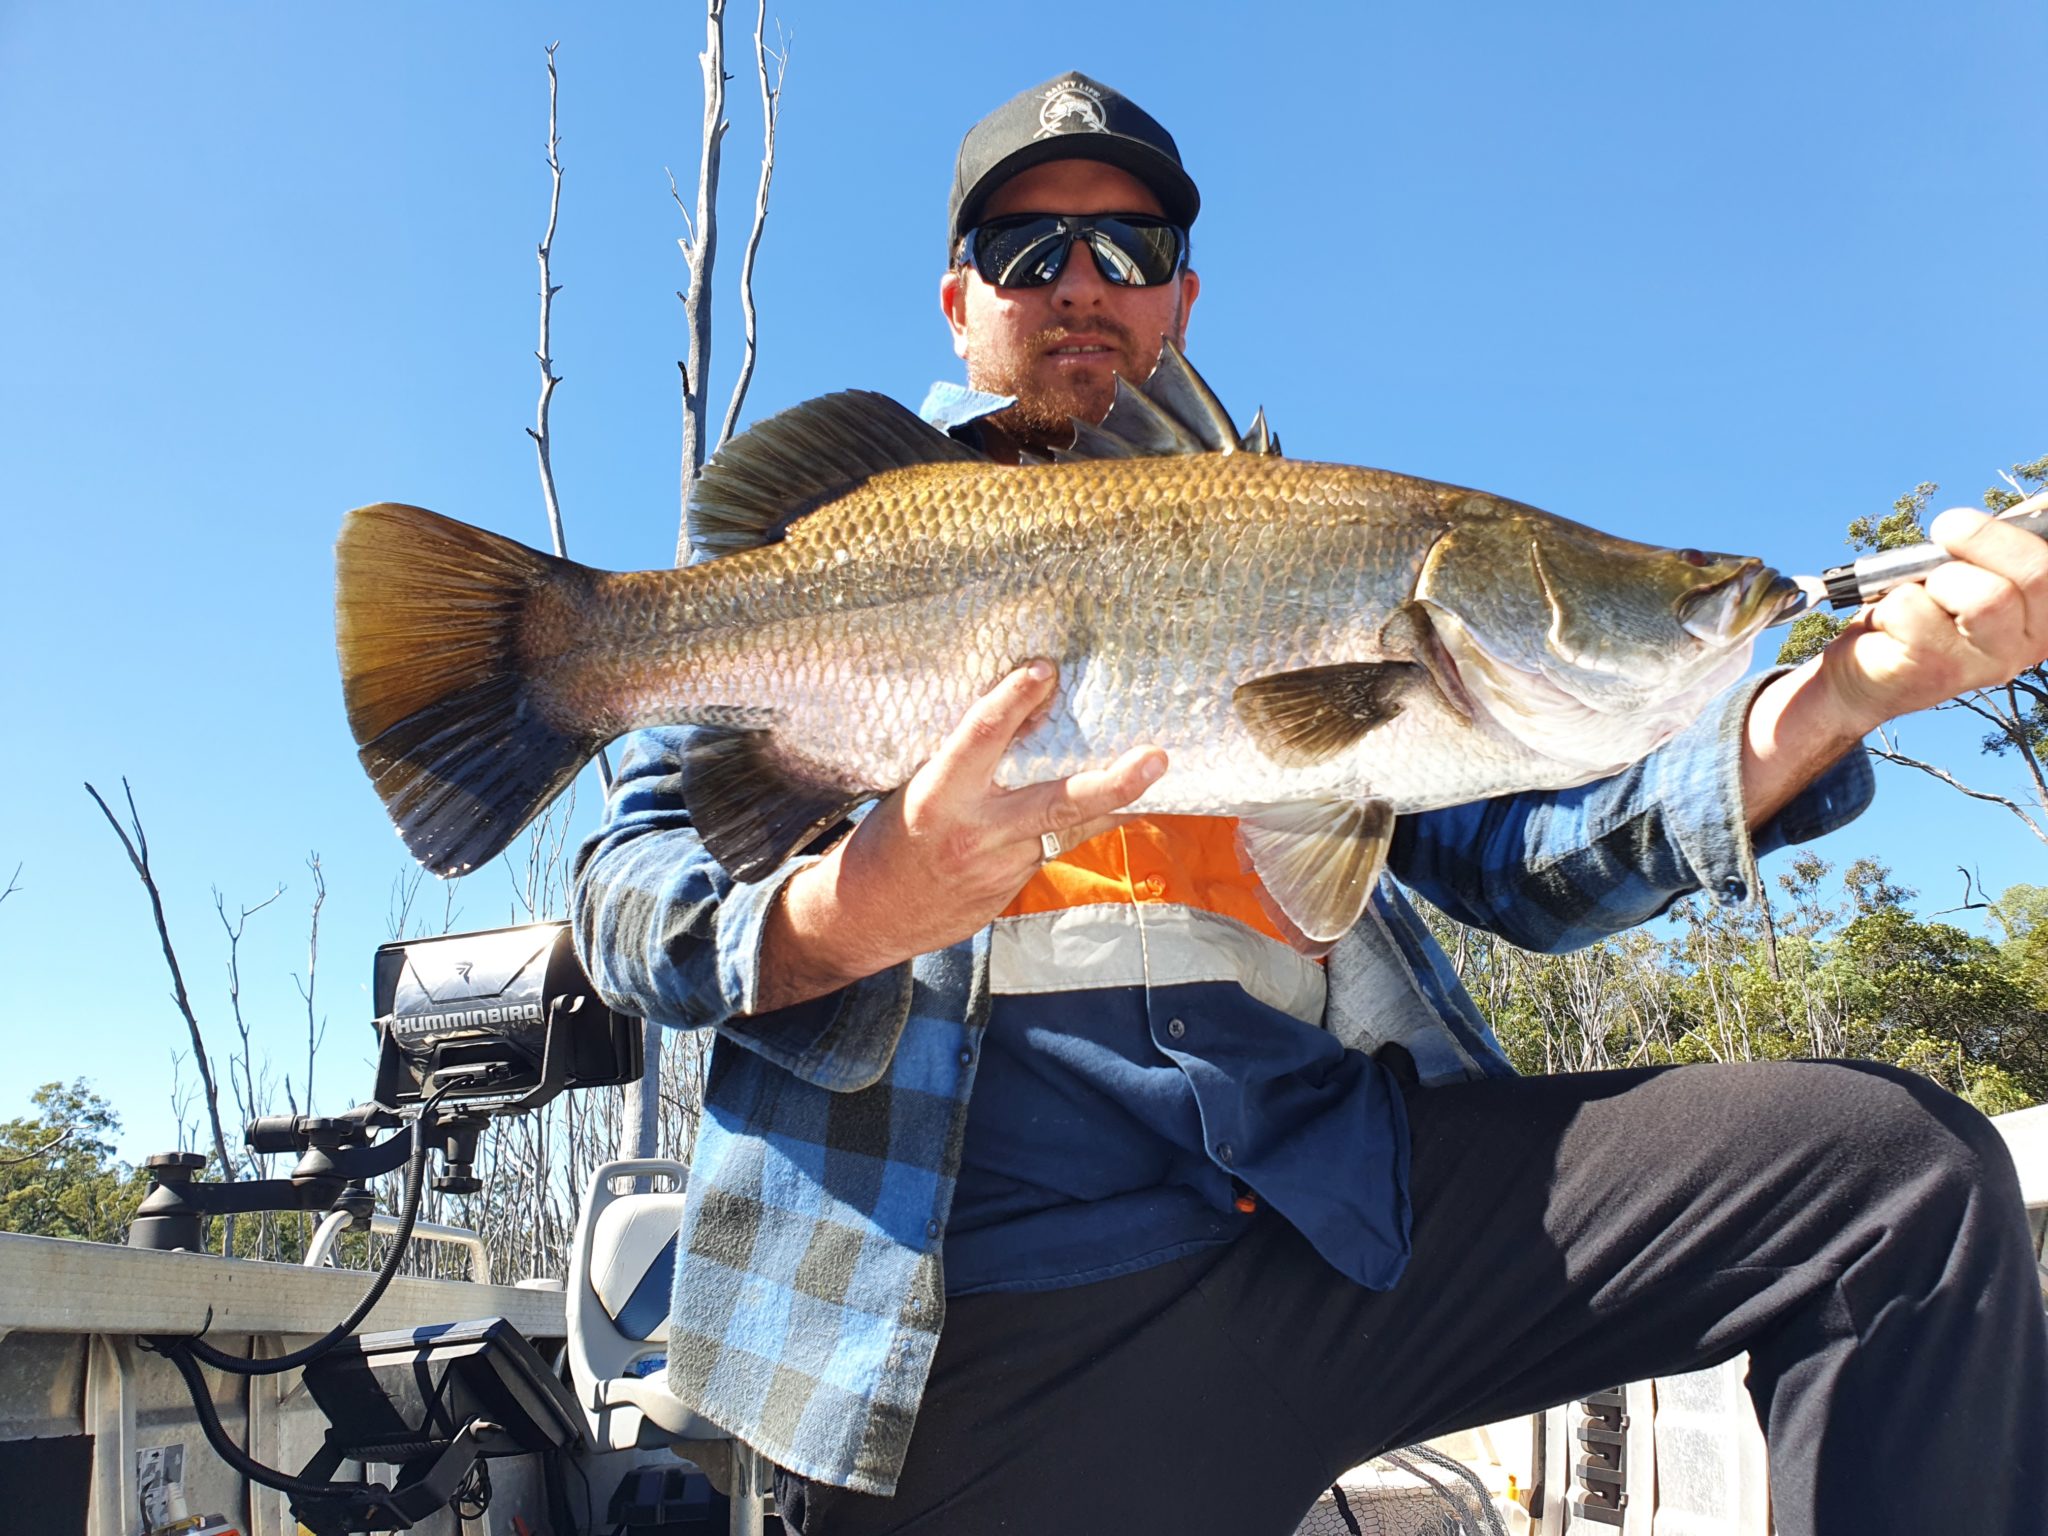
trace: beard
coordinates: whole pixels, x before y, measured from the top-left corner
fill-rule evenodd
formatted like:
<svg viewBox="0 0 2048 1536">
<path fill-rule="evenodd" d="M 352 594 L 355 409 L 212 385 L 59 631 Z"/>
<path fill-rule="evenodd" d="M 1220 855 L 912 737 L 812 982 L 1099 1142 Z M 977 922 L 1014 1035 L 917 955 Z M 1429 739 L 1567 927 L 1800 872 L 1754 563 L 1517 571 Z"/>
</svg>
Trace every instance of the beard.
<svg viewBox="0 0 2048 1536">
<path fill-rule="evenodd" d="M 1034 369 L 1043 355 L 1073 334 L 1073 328 L 1054 325 L 996 350 L 983 349 L 968 360 L 968 383 L 976 389 L 1015 397 L 1015 404 L 988 419 L 1023 445 L 1063 446 L 1072 441 L 1072 418 L 1099 424 L 1114 401 L 1115 375 L 1078 376 L 1040 384 Z M 1108 338 L 1114 349 L 1114 371 L 1135 384 L 1141 383 L 1157 360 L 1157 351 L 1144 358 L 1129 327 L 1100 315 L 1087 326 L 1087 333 Z"/>
</svg>

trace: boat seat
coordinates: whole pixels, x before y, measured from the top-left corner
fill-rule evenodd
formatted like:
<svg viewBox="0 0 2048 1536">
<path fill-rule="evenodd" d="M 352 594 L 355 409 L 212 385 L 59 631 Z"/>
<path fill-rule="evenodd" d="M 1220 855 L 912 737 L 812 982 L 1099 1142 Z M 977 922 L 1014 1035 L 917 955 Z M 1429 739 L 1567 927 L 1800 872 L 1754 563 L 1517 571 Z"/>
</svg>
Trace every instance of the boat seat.
<svg viewBox="0 0 2048 1536">
<path fill-rule="evenodd" d="M 629 1159 L 600 1165 L 586 1190 L 571 1251 L 566 1300 L 569 1363 L 574 1390 L 598 1451 L 666 1447 L 701 1468 L 732 1501 L 731 1532 L 752 1535 L 761 1529 L 767 1463 L 716 1424 L 693 1413 L 669 1391 L 666 1378 L 668 1324 L 687 1169 L 671 1159 Z M 641 1192 L 628 1182 L 645 1179 L 653 1187 Z"/>
</svg>

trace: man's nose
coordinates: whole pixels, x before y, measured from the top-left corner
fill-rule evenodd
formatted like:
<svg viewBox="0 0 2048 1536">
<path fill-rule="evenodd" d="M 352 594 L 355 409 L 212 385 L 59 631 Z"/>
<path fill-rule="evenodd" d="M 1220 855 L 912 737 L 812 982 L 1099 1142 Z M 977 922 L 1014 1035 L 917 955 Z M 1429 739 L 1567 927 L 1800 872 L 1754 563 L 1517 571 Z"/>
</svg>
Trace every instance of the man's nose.
<svg viewBox="0 0 2048 1536">
<path fill-rule="evenodd" d="M 1103 277 L 1094 252 L 1086 240 L 1078 238 L 1070 243 L 1066 260 L 1055 282 L 1053 296 L 1055 303 L 1076 305 L 1099 304 L 1113 286 Z"/>
</svg>

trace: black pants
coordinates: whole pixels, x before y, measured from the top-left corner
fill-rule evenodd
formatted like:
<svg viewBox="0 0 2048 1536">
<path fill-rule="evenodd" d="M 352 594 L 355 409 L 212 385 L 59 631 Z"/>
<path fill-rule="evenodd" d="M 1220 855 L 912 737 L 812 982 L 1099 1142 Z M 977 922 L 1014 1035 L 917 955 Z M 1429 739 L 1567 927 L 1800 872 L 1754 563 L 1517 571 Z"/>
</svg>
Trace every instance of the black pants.
<svg viewBox="0 0 2048 1536">
<path fill-rule="evenodd" d="M 1286 1536 L 1337 1474 L 1385 1449 L 1532 1411 L 1626 1381 L 1706 1367 L 1750 1350 L 1749 1387 L 1768 1441 L 1779 1536 L 1888 1532 L 2040 1536 L 2048 1503 L 2048 1330 L 2016 1178 L 1997 1132 L 1975 1111 L 1913 1074 L 1859 1065 L 1789 1063 L 1603 1073 L 1412 1090 L 1414 1257 L 1395 1289 L 1376 1294 L 1338 1277 L 1283 1220 L 1267 1216 L 1231 1245 L 1113 1281 L 1054 1291 L 952 1300 L 897 1497 L 883 1499 L 783 1477 L 777 1497 L 801 1534 L 1178 1531 L 1226 1536 Z"/>
</svg>

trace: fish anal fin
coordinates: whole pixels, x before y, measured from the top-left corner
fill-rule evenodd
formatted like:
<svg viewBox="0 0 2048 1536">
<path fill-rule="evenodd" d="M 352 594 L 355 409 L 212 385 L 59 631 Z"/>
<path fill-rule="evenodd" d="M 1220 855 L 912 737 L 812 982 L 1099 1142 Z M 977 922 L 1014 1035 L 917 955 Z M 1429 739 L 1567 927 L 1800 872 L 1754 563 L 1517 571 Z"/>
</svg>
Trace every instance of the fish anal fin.
<svg viewBox="0 0 2048 1536">
<path fill-rule="evenodd" d="M 1305 801 L 1264 806 L 1240 814 L 1237 835 L 1240 851 L 1288 928 L 1302 936 L 1296 947 L 1311 953 L 1323 953 L 1356 923 L 1382 870 L 1396 819 L 1389 801 L 1374 799 L 1362 801 Z"/>
<path fill-rule="evenodd" d="M 976 462 L 983 458 L 892 399 L 867 391 L 845 391 L 805 402 L 759 422 L 718 449 L 692 482 L 687 521 L 691 543 L 704 555 L 717 556 L 778 541 L 796 520 L 883 472 L 931 462 Z"/>
<path fill-rule="evenodd" d="M 1233 693 L 1234 709 L 1262 751 L 1276 762 L 1289 766 L 1309 766 L 1336 755 L 1400 713 L 1407 695 L 1424 680 L 1422 669 L 1412 662 L 1363 662 L 1327 665 L 1268 675 L 1240 684 Z"/>
<path fill-rule="evenodd" d="M 871 794 L 800 778 L 776 751 L 772 731 L 704 728 L 693 733 L 687 755 L 684 796 L 692 820 L 708 851 L 737 881 L 761 880 Z"/>
</svg>

